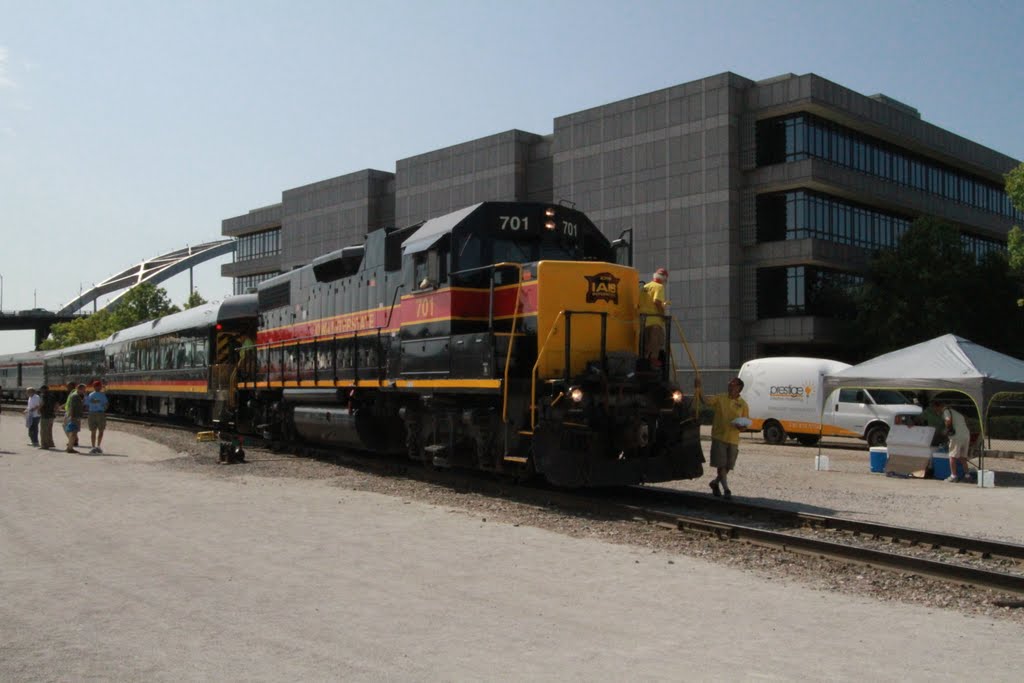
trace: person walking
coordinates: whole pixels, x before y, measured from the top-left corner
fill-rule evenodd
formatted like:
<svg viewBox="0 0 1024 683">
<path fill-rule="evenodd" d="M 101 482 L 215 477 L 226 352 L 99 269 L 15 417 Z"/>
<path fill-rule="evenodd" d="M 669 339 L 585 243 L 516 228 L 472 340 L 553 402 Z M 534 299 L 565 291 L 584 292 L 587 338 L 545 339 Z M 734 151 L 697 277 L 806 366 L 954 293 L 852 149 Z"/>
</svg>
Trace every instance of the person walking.
<svg viewBox="0 0 1024 683">
<path fill-rule="evenodd" d="M 42 385 L 39 390 L 40 397 L 42 401 L 40 409 L 41 420 L 40 423 L 40 448 L 44 450 L 52 449 L 55 445 L 53 439 L 52 429 L 59 401 L 56 392 L 51 392 L 47 385 Z"/>
<path fill-rule="evenodd" d="M 734 469 L 737 462 L 740 431 L 745 428 L 742 418 L 749 420 L 749 406 L 740 395 L 745 383 L 736 376 L 728 382 L 728 392 L 705 398 L 702 388 L 702 380 L 698 377 L 694 380 L 695 394 L 695 405 L 711 408 L 714 412 L 710 458 L 710 465 L 716 468 L 716 476 L 709 484 L 714 496 L 723 496 L 728 499 L 732 496 L 728 483 L 728 473 Z"/>
<path fill-rule="evenodd" d="M 96 380 L 93 384 L 93 390 L 85 399 L 85 404 L 88 409 L 88 426 L 90 431 L 91 449 L 90 454 L 103 454 L 101 447 L 106 423 L 106 413 L 109 403 L 107 398 L 102 389 L 102 380 Z"/>
<path fill-rule="evenodd" d="M 28 397 L 25 412 L 28 435 L 32 446 L 37 447 L 39 446 L 38 432 L 41 418 L 40 409 L 43 401 L 36 391 L 34 387 L 28 387 L 26 390 Z"/>
<path fill-rule="evenodd" d="M 667 301 L 664 287 L 668 277 L 668 271 L 660 266 L 653 274 L 651 281 L 645 284 L 641 290 L 639 300 L 639 312 L 643 317 L 644 351 L 650 368 L 658 368 L 664 363 L 666 334 L 665 329 L 665 318 Z"/>
<path fill-rule="evenodd" d="M 81 428 L 81 421 L 84 415 L 85 384 L 80 384 L 71 391 L 66 403 L 66 418 L 65 431 L 67 435 L 68 441 L 66 452 L 76 454 L 79 452 L 75 448 L 78 444 L 78 434 Z M 68 387 L 74 387 L 73 383 Z"/>
</svg>

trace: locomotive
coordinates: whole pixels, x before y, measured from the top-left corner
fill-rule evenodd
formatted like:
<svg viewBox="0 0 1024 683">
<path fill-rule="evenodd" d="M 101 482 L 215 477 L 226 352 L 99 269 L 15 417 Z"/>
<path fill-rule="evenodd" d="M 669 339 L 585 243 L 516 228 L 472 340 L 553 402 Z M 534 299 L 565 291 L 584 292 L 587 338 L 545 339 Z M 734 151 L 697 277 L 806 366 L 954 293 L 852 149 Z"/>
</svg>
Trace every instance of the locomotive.
<svg viewBox="0 0 1024 683">
<path fill-rule="evenodd" d="M 400 454 L 428 466 L 469 468 L 515 477 L 541 476 L 554 485 L 570 487 L 619 485 L 700 477 L 704 473 L 698 423 L 691 415 L 691 402 L 669 376 L 668 363 L 651 367 L 642 346 L 643 317 L 637 312 L 640 286 L 637 270 L 616 261 L 617 249 L 583 213 L 561 204 L 486 201 L 407 228 L 370 231 L 363 243 L 323 255 L 310 264 L 261 282 L 256 292 L 197 307 L 120 331 L 106 339 L 50 352 L 34 352 L 0 360 L 0 376 L 30 377 L 54 387 L 103 379 L 114 412 L 172 415 L 281 441 L 300 441 Z"/>
<path fill-rule="evenodd" d="M 615 247 L 582 212 L 558 204 L 486 201 L 405 229 L 381 229 L 367 234 L 364 244 L 325 254 L 308 265 L 259 283 L 257 343 L 240 358 L 237 421 L 239 431 L 262 431 L 274 437 L 408 454 L 409 459 L 440 467 L 457 466 L 515 476 L 541 475 L 553 484 L 570 487 L 615 485 L 699 477 L 703 471 L 698 422 L 691 418 L 690 401 L 669 378 L 666 365 L 651 367 L 642 358 L 638 271 L 615 262 Z"/>
</svg>

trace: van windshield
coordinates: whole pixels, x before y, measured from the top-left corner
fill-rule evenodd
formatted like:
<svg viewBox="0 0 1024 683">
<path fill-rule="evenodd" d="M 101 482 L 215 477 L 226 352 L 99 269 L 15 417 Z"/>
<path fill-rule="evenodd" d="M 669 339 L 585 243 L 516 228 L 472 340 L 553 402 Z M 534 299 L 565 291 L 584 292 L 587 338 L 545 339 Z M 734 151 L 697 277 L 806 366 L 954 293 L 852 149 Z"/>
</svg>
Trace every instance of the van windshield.
<svg viewBox="0 0 1024 683">
<path fill-rule="evenodd" d="M 903 394 L 898 391 L 892 390 L 871 390 L 871 395 L 877 405 L 905 405 L 911 403 Z"/>
</svg>

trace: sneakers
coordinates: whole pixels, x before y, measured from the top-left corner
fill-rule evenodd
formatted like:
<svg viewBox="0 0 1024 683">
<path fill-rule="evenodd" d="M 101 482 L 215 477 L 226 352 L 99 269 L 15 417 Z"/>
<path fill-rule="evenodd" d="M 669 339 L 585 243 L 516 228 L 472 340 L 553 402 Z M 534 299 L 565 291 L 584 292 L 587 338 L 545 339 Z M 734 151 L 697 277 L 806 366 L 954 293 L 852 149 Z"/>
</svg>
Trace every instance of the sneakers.
<svg viewBox="0 0 1024 683">
<path fill-rule="evenodd" d="M 98 447 L 94 447 L 88 452 L 91 454 L 101 454 L 104 452 Z"/>
<path fill-rule="evenodd" d="M 725 499 L 731 499 L 732 497 L 731 490 L 727 488 L 723 488 L 723 495 Z"/>
<path fill-rule="evenodd" d="M 951 475 L 944 480 L 946 482 L 955 483 L 959 481 L 958 477 L 955 475 Z"/>
<path fill-rule="evenodd" d="M 719 486 L 719 482 L 717 478 L 708 483 L 711 489 L 714 497 L 721 497 L 722 493 Z"/>
</svg>

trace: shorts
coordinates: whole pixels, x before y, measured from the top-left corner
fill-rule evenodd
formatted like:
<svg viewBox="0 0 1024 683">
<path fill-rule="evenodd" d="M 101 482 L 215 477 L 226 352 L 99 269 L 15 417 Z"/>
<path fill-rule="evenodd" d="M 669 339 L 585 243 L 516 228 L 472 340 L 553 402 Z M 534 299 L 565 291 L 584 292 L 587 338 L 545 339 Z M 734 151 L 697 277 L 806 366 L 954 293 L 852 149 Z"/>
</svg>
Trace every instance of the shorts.
<svg viewBox="0 0 1024 683">
<path fill-rule="evenodd" d="M 969 454 L 969 440 L 963 440 L 951 438 L 948 445 L 950 458 L 967 458 Z"/>
<path fill-rule="evenodd" d="M 67 433 L 76 433 L 80 431 L 80 427 L 78 422 L 74 420 L 68 420 L 64 426 L 64 431 Z"/>
<path fill-rule="evenodd" d="M 101 430 L 105 430 L 106 418 L 106 414 L 102 412 L 90 413 L 88 416 L 88 426 L 90 431 Z"/>
<path fill-rule="evenodd" d="M 710 457 L 710 466 L 717 468 L 722 468 L 728 470 L 734 470 L 738 455 L 738 445 L 733 444 L 713 439 L 711 444 Z"/>
</svg>

